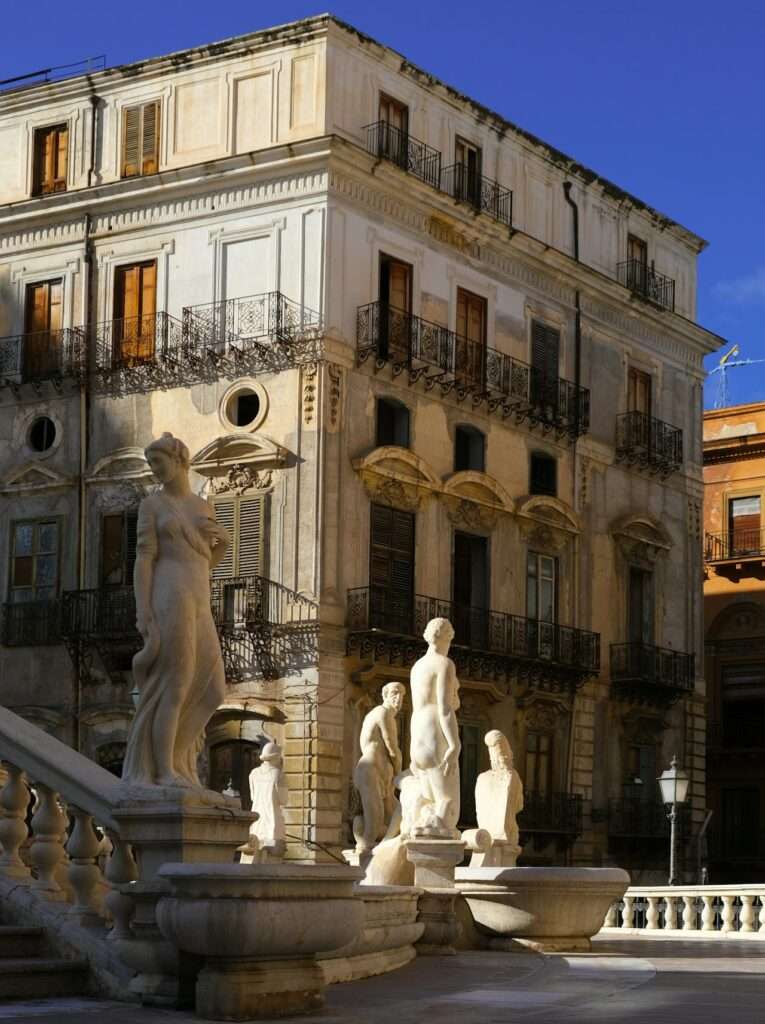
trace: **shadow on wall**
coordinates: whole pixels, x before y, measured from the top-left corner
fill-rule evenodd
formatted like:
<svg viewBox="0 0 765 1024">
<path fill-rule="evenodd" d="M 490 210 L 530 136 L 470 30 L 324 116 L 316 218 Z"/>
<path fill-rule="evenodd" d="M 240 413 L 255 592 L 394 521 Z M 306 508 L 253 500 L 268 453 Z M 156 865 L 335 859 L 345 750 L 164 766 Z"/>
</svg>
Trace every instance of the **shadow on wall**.
<svg viewBox="0 0 765 1024">
<path fill-rule="evenodd" d="M 10 336 L 21 322 L 21 311 L 18 307 L 15 292 L 9 281 L 0 279 L 0 337 Z"/>
</svg>

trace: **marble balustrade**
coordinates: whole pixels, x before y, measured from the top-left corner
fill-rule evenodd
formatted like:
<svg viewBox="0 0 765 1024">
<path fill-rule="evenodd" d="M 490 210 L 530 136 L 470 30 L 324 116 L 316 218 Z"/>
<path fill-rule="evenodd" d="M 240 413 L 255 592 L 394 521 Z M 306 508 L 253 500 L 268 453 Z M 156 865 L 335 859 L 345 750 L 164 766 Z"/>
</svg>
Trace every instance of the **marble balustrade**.
<svg viewBox="0 0 765 1024">
<path fill-rule="evenodd" d="M 664 936 L 711 939 L 715 937 L 765 940 L 765 884 L 742 884 L 738 885 L 726 885 L 630 886 L 623 899 L 613 903 L 606 917 L 601 936 L 618 933 L 657 938 Z"/>
</svg>

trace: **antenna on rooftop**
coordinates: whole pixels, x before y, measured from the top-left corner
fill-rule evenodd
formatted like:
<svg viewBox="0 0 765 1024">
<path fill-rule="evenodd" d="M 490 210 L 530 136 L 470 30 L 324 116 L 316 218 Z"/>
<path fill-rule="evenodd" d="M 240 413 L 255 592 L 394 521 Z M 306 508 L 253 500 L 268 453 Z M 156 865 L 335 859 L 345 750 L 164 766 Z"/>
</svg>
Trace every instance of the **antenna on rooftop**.
<svg viewBox="0 0 765 1024">
<path fill-rule="evenodd" d="M 729 404 L 728 379 L 727 375 L 730 368 L 765 363 L 765 359 L 733 359 L 740 351 L 739 344 L 734 344 L 720 359 L 718 365 L 709 372 L 710 378 L 714 373 L 719 373 L 719 377 L 716 396 L 713 405 L 714 409 L 726 408 Z"/>
</svg>

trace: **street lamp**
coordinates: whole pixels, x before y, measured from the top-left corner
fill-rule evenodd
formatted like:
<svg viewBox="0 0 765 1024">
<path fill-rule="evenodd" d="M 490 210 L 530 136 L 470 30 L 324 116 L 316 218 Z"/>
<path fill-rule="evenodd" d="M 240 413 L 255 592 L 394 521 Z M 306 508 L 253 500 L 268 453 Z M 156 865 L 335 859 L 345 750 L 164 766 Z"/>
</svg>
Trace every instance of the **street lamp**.
<svg viewBox="0 0 765 1024">
<path fill-rule="evenodd" d="M 670 836 L 670 864 L 668 885 L 677 885 L 676 872 L 676 833 L 677 805 L 685 802 L 690 781 L 687 773 L 677 767 L 677 758 L 673 756 L 670 768 L 665 770 L 658 779 L 663 802 L 668 808 L 667 812 L 671 827 Z"/>
</svg>

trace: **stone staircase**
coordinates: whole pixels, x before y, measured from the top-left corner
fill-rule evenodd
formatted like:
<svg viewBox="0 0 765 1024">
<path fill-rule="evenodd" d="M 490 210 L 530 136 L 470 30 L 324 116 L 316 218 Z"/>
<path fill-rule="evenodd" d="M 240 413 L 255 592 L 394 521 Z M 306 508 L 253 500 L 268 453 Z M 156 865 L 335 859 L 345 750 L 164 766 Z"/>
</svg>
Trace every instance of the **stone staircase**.
<svg viewBox="0 0 765 1024">
<path fill-rule="evenodd" d="M 81 995 L 88 992 L 88 964 L 86 960 L 68 960 L 50 955 L 46 948 L 45 933 L 42 928 L 0 925 L 0 1001 L 19 999 L 37 999 Z"/>
</svg>

